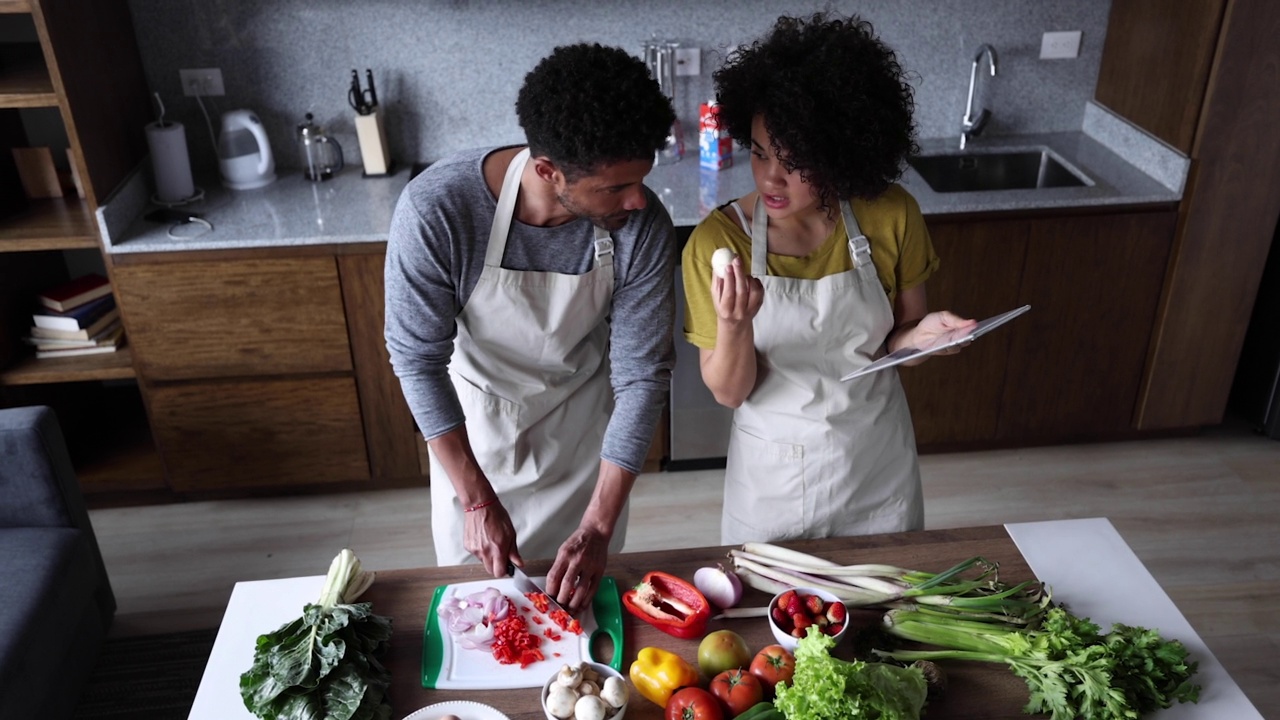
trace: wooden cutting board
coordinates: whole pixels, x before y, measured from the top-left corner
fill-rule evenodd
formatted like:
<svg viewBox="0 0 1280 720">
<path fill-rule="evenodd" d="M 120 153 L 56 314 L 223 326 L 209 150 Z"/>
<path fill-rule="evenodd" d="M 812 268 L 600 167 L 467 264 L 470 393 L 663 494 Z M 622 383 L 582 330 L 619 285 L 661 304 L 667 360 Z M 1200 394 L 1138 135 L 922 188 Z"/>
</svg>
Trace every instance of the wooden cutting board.
<svg viewBox="0 0 1280 720">
<path fill-rule="evenodd" d="M 607 664 L 621 671 L 623 633 L 619 595 L 613 577 L 605 577 L 597 591 L 593 603 L 577 617 L 583 630 L 581 635 L 561 630 L 515 587 L 513 578 L 492 578 L 437 587 L 424 622 L 422 662 L 422 684 L 424 688 L 465 690 L 539 688 L 565 664 L 576 664 L 586 659 Z M 530 631 L 541 639 L 540 650 L 545 658 L 522 668 L 519 664 L 500 664 L 488 650 L 463 648 L 449 633 L 437 611 L 441 604 L 452 597 L 462 598 L 490 587 L 497 589 L 513 603 L 513 610 L 529 621 Z M 614 650 L 609 658 L 594 657 L 593 650 L 605 634 L 612 640 Z M 544 586 L 545 578 L 531 578 L 540 586 Z"/>
</svg>

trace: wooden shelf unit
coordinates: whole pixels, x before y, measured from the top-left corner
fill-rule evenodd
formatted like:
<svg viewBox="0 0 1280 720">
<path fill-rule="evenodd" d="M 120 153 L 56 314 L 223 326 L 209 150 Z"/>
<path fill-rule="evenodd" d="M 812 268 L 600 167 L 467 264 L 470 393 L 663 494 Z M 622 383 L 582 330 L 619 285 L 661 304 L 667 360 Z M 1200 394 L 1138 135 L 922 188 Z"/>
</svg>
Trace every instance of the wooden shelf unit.
<svg viewBox="0 0 1280 720">
<path fill-rule="evenodd" d="M 100 247 L 96 223 L 93 213 L 85 200 L 73 197 L 30 200 L 28 207 L 16 214 L 0 220 L 0 253 L 15 252 L 50 251 L 77 249 L 96 249 Z"/>
<path fill-rule="evenodd" d="M 49 147 L 61 174 L 72 164 L 77 170 L 83 195 L 30 199 L 0 214 L 0 406 L 47 404 L 58 412 L 82 488 L 88 493 L 163 489 L 165 478 L 136 379 L 133 350 L 128 344 L 113 353 L 38 360 L 22 339 L 29 327 L 36 293 L 64 281 L 93 253 L 110 278 L 114 270 L 110 256 L 103 253 L 95 215 L 97 208 L 147 157 L 143 127 L 149 120 L 149 97 L 126 0 L 95 0 L 89 4 L 64 0 L 0 0 L 0 19 L 5 31 L 0 53 L 0 162 L 5 162 L 11 148 L 50 144 L 47 140 L 33 142 L 36 127 L 42 137 L 67 137 L 64 144 Z M 10 164 L 6 184 L 17 181 Z"/>
<path fill-rule="evenodd" d="M 18 360 L 13 366 L 0 371 L 0 385 L 15 386 L 105 380 L 135 379 L 130 349 L 127 345 L 112 353 L 56 358 L 37 359 L 33 354 Z"/>
</svg>

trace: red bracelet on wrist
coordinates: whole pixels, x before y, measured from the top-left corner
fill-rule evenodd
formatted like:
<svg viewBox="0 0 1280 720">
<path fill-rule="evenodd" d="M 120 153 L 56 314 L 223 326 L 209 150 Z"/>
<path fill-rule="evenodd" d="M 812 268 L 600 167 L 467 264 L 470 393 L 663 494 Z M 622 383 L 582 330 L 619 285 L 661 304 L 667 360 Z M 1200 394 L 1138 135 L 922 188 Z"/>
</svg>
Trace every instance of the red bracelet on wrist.
<svg viewBox="0 0 1280 720">
<path fill-rule="evenodd" d="M 466 513 L 474 512 L 489 506 L 497 502 L 497 498 L 493 498 L 463 509 Z"/>
</svg>

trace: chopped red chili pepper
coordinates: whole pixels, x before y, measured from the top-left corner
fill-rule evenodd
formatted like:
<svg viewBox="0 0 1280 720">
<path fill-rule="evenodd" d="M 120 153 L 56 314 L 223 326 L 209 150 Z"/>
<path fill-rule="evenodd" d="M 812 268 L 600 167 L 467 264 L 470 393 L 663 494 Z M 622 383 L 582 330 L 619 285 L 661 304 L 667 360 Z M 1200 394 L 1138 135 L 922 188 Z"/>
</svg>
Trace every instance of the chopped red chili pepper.
<svg viewBox="0 0 1280 720">
<path fill-rule="evenodd" d="M 554 642 L 558 642 L 562 639 L 562 635 L 549 628 L 543 632 L 543 635 L 549 639 Z"/>
<path fill-rule="evenodd" d="M 538 648 L 541 642 L 538 636 L 530 633 L 526 621 L 517 615 L 513 614 L 495 624 L 492 651 L 493 655 L 500 664 L 519 664 L 523 669 L 533 663 L 545 659 L 542 653 Z"/>
</svg>

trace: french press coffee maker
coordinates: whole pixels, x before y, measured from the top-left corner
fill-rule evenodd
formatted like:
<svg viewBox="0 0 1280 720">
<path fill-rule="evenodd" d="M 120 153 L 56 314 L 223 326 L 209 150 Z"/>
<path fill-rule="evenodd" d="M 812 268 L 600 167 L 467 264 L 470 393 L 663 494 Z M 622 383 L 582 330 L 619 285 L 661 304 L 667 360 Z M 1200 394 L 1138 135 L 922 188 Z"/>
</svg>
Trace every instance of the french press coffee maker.
<svg viewBox="0 0 1280 720">
<path fill-rule="evenodd" d="M 344 167 L 343 153 L 340 144 L 330 136 L 326 135 L 321 127 L 313 121 L 313 113 L 306 113 L 305 122 L 297 126 L 297 135 L 305 177 L 309 180 L 316 181 L 328 180 Z"/>
</svg>

